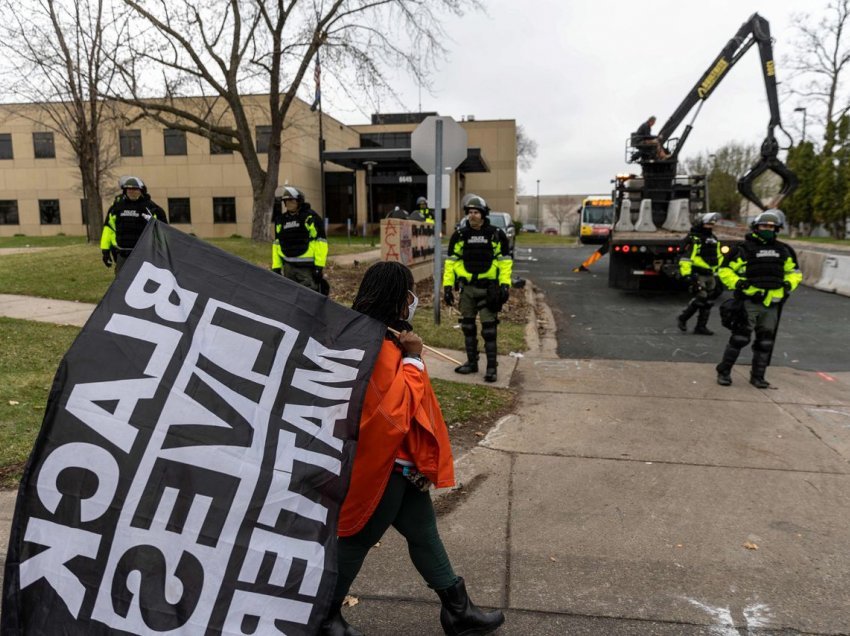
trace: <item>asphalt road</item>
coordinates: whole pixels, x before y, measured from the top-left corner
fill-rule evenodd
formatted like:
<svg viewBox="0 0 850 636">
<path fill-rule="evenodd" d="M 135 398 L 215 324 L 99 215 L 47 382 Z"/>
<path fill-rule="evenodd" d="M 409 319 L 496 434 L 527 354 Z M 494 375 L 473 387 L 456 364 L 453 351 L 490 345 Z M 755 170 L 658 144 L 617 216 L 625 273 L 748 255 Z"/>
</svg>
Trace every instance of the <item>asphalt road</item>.
<svg viewBox="0 0 850 636">
<path fill-rule="evenodd" d="M 721 325 L 716 309 L 712 313 L 708 326 L 717 333 L 712 337 L 681 333 L 676 326 L 676 317 L 687 302 L 686 294 L 624 292 L 607 287 L 608 259 L 606 255 L 586 272 L 572 273 L 573 269 L 595 250 L 596 246 L 578 246 L 567 248 L 517 248 L 514 270 L 516 276 L 532 279 L 546 294 L 546 300 L 555 315 L 557 325 L 558 355 L 563 358 L 582 358 L 657 361 L 706 362 L 719 361 L 729 333 Z M 819 372 L 850 371 L 850 298 L 801 286 L 788 301 L 783 312 L 772 364 Z M 749 364 L 749 346 L 742 354 L 739 363 Z M 692 317 L 689 328 L 696 323 Z"/>
</svg>

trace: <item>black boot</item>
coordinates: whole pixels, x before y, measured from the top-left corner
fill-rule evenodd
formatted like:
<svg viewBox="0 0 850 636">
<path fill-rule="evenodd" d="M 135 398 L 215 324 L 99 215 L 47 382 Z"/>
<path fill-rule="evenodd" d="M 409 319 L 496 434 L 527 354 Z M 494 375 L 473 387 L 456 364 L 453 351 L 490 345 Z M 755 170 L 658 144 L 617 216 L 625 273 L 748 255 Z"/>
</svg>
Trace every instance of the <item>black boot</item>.
<svg viewBox="0 0 850 636">
<path fill-rule="evenodd" d="M 461 320 L 461 328 L 464 334 L 465 346 L 467 357 L 467 362 L 455 368 L 454 371 L 460 374 L 469 374 L 478 372 L 478 348 L 477 327 L 474 319 L 464 319 Z"/>
<path fill-rule="evenodd" d="M 765 352 L 761 347 L 757 348 L 760 343 L 754 343 L 750 379 L 750 383 L 758 389 L 768 389 L 771 385 L 764 377 L 768 364 L 768 360 L 771 352 L 769 349 Z"/>
<path fill-rule="evenodd" d="M 487 382 L 495 382 L 497 378 L 497 322 L 482 323 L 482 336 L 484 340 L 484 346 L 487 363 L 486 372 L 483 379 Z"/>
<path fill-rule="evenodd" d="M 449 636 L 481 636 L 492 633 L 502 625 L 505 619 L 504 614 L 499 610 L 484 613 L 473 604 L 467 593 L 463 578 L 459 577 L 454 585 L 444 590 L 436 590 L 442 604 L 440 620 L 444 632 Z"/>
<path fill-rule="evenodd" d="M 709 317 L 711 307 L 709 306 L 699 308 L 699 313 L 696 325 L 693 331 L 694 334 L 703 335 L 714 335 L 714 332 L 707 328 L 707 324 Z"/>
<path fill-rule="evenodd" d="M 696 313 L 697 309 L 693 302 L 690 302 L 682 312 L 677 318 L 677 324 L 680 331 L 685 332 L 687 331 L 687 321 Z"/>
<path fill-rule="evenodd" d="M 732 368 L 737 360 L 740 349 L 727 344 L 721 362 L 716 366 L 717 376 L 717 383 L 722 386 L 728 386 L 732 384 L 731 373 Z"/>
<path fill-rule="evenodd" d="M 319 630 L 319 636 L 364 636 L 363 632 L 360 631 L 347 623 L 341 614 L 341 602 L 332 602 L 331 610 L 328 616 L 321 624 Z"/>
</svg>

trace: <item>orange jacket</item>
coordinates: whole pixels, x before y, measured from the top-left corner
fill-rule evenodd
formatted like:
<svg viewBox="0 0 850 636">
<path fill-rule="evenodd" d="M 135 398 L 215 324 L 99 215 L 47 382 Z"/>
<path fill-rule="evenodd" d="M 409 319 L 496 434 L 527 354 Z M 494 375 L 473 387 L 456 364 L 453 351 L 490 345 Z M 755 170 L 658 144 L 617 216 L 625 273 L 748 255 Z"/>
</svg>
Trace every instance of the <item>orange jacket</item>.
<svg viewBox="0 0 850 636">
<path fill-rule="evenodd" d="M 338 527 L 338 536 L 350 536 L 361 530 L 373 513 L 382 497 L 392 471 L 394 461 L 403 442 L 418 469 L 438 488 L 454 486 L 454 471 L 448 431 L 427 372 L 420 370 L 413 364 L 403 364 L 401 351 L 391 340 L 384 340 L 367 388 L 362 409 L 357 447 L 354 458 L 349 490 L 342 506 Z"/>
</svg>

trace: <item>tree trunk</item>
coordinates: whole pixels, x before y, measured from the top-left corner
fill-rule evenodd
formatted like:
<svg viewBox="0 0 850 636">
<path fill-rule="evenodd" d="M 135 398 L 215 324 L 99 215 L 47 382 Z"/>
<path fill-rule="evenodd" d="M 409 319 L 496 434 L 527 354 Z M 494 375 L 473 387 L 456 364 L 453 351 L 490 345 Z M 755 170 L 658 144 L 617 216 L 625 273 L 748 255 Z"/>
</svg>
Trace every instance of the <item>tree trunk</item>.
<svg viewBox="0 0 850 636">
<path fill-rule="evenodd" d="M 94 159 L 89 157 L 81 157 L 80 173 L 87 219 L 87 242 L 96 244 L 100 242 L 103 226 L 103 206 L 94 166 Z"/>
</svg>

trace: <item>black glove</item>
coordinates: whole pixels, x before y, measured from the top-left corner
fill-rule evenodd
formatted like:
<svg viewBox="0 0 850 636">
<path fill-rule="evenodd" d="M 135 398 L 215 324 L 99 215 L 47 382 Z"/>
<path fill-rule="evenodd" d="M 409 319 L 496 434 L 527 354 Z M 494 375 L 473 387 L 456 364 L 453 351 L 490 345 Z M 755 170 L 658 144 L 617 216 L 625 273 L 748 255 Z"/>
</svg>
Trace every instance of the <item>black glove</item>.
<svg viewBox="0 0 850 636">
<path fill-rule="evenodd" d="M 277 274 L 281 275 L 282 273 L 282 271 L 280 267 L 276 267 L 278 268 L 272 268 L 271 272 L 272 271 Z"/>
<path fill-rule="evenodd" d="M 510 295 L 510 286 L 506 284 L 502 284 L 500 287 L 500 300 L 502 304 L 508 302 Z"/>
<path fill-rule="evenodd" d="M 314 282 L 318 284 L 319 284 L 322 279 L 323 269 L 322 267 L 314 267 L 313 276 Z"/>
<path fill-rule="evenodd" d="M 742 291 L 749 286 L 748 282 L 744 279 L 743 278 L 739 278 L 735 285 L 735 290 Z"/>
<path fill-rule="evenodd" d="M 444 286 L 444 301 L 447 306 L 452 306 L 454 303 L 454 296 L 453 291 L 451 286 Z"/>
<path fill-rule="evenodd" d="M 108 268 L 112 266 L 112 262 L 111 251 L 105 248 L 102 252 L 102 260 L 105 266 Z"/>
<path fill-rule="evenodd" d="M 784 291 L 789 294 L 792 290 L 791 287 L 791 283 L 788 281 L 784 281 L 783 284 Z"/>
</svg>

